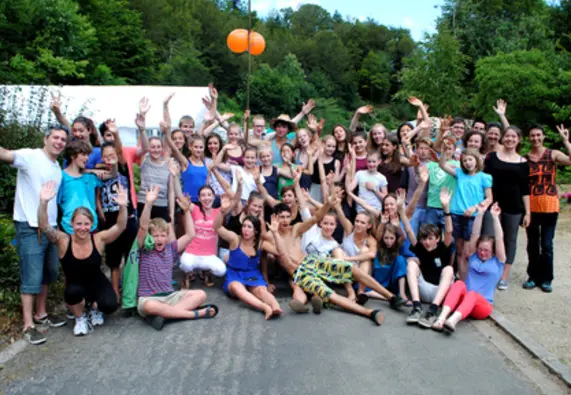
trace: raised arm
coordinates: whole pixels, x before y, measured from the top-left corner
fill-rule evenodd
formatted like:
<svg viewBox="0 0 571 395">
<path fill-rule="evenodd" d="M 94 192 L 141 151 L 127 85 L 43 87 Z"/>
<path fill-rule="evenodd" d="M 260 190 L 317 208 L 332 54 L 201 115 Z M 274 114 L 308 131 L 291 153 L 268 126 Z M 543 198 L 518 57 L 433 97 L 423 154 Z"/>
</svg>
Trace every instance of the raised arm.
<svg viewBox="0 0 571 395">
<path fill-rule="evenodd" d="M 119 213 L 117 218 L 117 222 L 110 228 L 106 230 L 96 233 L 94 237 L 96 242 L 98 241 L 102 244 L 99 248 L 103 249 L 104 245 L 109 244 L 113 242 L 122 234 L 125 229 L 127 224 L 128 216 L 127 210 L 128 200 L 127 192 L 119 183 L 118 185 L 117 196 L 114 196 L 113 199 L 120 207 Z"/>
<path fill-rule="evenodd" d="M 477 242 L 480 236 L 481 232 L 483 219 L 485 214 L 490 204 L 485 200 L 477 205 L 477 214 L 472 227 L 472 234 L 470 240 L 465 248 L 466 248 L 466 254 L 469 256 L 473 254 L 477 251 Z M 501 241 L 503 247 L 503 235 Z"/>
<path fill-rule="evenodd" d="M 141 249 L 144 245 L 145 239 L 148 233 L 148 228 L 150 221 L 151 212 L 154 202 L 157 200 L 160 187 L 156 185 L 151 185 L 149 190 L 147 190 L 145 204 L 139 220 L 139 227 L 137 237 L 138 245 Z"/>
<path fill-rule="evenodd" d="M 40 201 L 38 209 L 38 227 L 50 242 L 56 244 L 59 252 L 63 255 L 63 253 L 67 247 L 69 239 L 69 237 L 66 233 L 59 231 L 50 225 L 49 223 L 47 210 L 48 202 L 56 196 L 57 190 L 55 181 L 50 181 L 42 186 L 40 193 Z"/>
<path fill-rule="evenodd" d="M 295 124 L 297 124 L 307 115 L 314 109 L 315 105 L 314 99 L 310 99 L 307 103 L 303 103 L 302 109 L 301 112 L 296 115 L 292 120 Z"/>
<path fill-rule="evenodd" d="M 8 164 L 13 164 L 15 159 L 14 152 L 10 150 L 8 150 L 2 147 L 0 147 L 0 161 L 4 162 Z"/>
<path fill-rule="evenodd" d="M 163 121 L 169 125 L 172 125 L 172 120 L 170 115 L 169 106 L 170 101 L 173 97 L 175 94 L 175 92 L 172 92 L 164 99 L 163 104 Z"/>
<path fill-rule="evenodd" d="M 562 152 L 558 150 L 553 150 L 553 159 L 556 163 L 560 165 L 567 166 L 571 165 L 571 144 L 569 140 L 569 130 L 562 124 L 556 127 L 562 139 L 563 144 L 568 154 L 566 155 Z"/>
<path fill-rule="evenodd" d="M 149 151 L 149 144 L 148 137 L 146 133 L 146 115 L 150 108 L 148 98 L 144 97 L 139 100 L 139 113 L 138 113 L 135 121 L 137 128 L 139 132 L 139 136 L 140 144 L 137 150 L 137 157 L 141 157 Z"/>
<path fill-rule="evenodd" d="M 56 118 L 56 119 L 60 124 L 69 127 L 67 128 L 71 128 L 71 126 L 68 120 L 63 114 L 61 111 L 61 93 L 58 92 L 57 96 L 52 93 L 51 94 L 51 101 L 50 108 Z M 70 135 L 71 137 L 71 132 Z"/>
<path fill-rule="evenodd" d="M 495 246 L 495 254 L 497 258 L 500 262 L 505 263 L 507 259 L 504 242 L 503 244 L 504 236 L 500 218 L 501 210 L 497 202 L 492 207 L 490 211 L 493 219 L 494 230 Z"/>
<path fill-rule="evenodd" d="M 373 112 L 373 108 L 370 104 L 365 106 L 359 107 L 355 112 L 355 113 L 351 121 L 350 127 L 349 128 L 351 132 L 355 132 L 357 127 L 359 123 L 360 116 L 365 114 L 369 114 Z"/>
<path fill-rule="evenodd" d="M 188 166 L 188 162 L 182 152 L 177 149 L 172 139 L 171 130 L 171 124 L 161 120 L 160 125 L 160 129 L 171 152 L 171 156 L 175 158 L 180 165 L 182 171 L 186 170 Z"/>
<path fill-rule="evenodd" d="M 223 226 L 223 222 L 226 215 L 229 214 L 231 206 L 231 202 L 229 198 L 223 195 L 221 198 L 221 206 L 215 219 L 213 225 L 214 230 L 216 230 L 219 236 L 223 239 L 228 242 L 231 250 L 236 249 L 239 244 L 239 236 L 235 233 L 227 229 Z"/>
<path fill-rule="evenodd" d="M 417 239 L 416 235 L 413 230 L 407 215 L 407 210 L 405 206 L 405 197 L 403 192 L 399 192 L 397 196 L 397 205 L 399 213 L 400 218 L 403 224 L 404 229 L 412 246 L 415 246 L 417 243 Z"/>
<path fill-rule="evenodd" d="M 381 212 L 380 211 L 376 209 L 364 200 L 360 198 L 351 191 L 346 192 L 352 199 L 355 202 L 367 211 L 374 215 L 377 218 L 381 216 Z"/>
<path fill-rule="evenodd" d="M 493 107 L 494 110 L 499 117 L 503 126 L 504 130 L 508 128 L 511 125 L 506 117 L 507 104 L 503 99 L 499 99 L 496 103 L 496 107 Z"/>
<path fill-rule="evenodd" d="M 421 100 L 413 96 L 412 96 L 408 98 L 409 103 L 414 106 L 418 108 L 418 112 L 420 112 L 423 121 L 427 122 L 431 120 L 430 119 L 428 112 L 428 105 L 424 104 Z"/>
<path fill-rule="evenodd" d="M 328 200 L 316 211 L 313 216 L 301 223 L 296 224 L 296 227 L 294 228 L 296 236 L 300 236 L 308 230 L 314 225 L 320 222 L 327 213 L 337 202 L 337 196 L 328 196 Z"/>
<path fill-rule="evenodd" d="M 190 198 L 185 196 L 176 199 L 177 203 L 183 212 L 184 214 L 184 224 L 185 234 L 177 239 L 177 252 L 182 253 L 191 242 L 195 236 L 195 230 L 193 221 L 190 212 L 191 205 Z"/>
<path fill-rule="evenodd" d="M 423 166 L 418 167 L 419 177 L 418 184 L 416 189 L 412 197 L 406 210 L 406 214 L 407 218 L 411 218 L 413 215 L 417 204 L 419 200 L 428 181 L 429 175 L 428 169 Z"/>
<path fill-rule="evenodd" d="M 260 193 L 263 197 L 266 203 L 268 203 L 271 207 L 275 207 L 277 204 L 281 203 L 280 201 L 272 197 L 267 191 L 262 182 L 261 182 L 259 177 L 258 176 L 255 180 L 257 188 Z"/>
<path fill-rule="evenodd" d="M 442 205 L 443 209 L 444 216 L 445 222 L 445 231 L 443 241 L 446 246 L 450 246 L 452 241 L 453 225 L 450 210 L 450 204 L 452 193 L 448 188 L 442 188 L 440 192 L 440 201 Z"/>
<path fill-rule="evenodd" d="M 448 174 L 454 177 L 456 177 L 456 168 L 452 166 L 448 163 L 449 158 L 446 154 L 444 150 L 441 153 L 439 160 L 439 164 L 440 168 Z M 432 155 L 436 154 L 437 155 L 435 150 L 432 150 L 434 154 Z"/>
</svg>

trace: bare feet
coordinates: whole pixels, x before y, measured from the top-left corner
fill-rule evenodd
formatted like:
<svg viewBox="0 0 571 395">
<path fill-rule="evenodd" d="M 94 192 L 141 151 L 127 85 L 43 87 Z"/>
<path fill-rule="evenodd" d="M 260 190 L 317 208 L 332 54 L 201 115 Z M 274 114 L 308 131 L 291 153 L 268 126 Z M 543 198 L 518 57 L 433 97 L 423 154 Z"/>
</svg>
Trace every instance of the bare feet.
<svg viewBox="0 0 571 395">
<path fill-rule="evenodd" d="M 264 303 L 262 309 L 264 313 L 266 321 L 272 318 L 274 312 L 272 308 L 268 305 Z"/>
<path fill-rule="evenodd" d="M 271 310 L 273 311 L 273 316 L 276 317 L 280 317 L 283 312 L 283 310 L 278 306 L 279 307 L 275 307 Z"/>
<path fill-rule="evenodd" d="M 207 288 L 208 287 L 213 287 L 215 285 L 213 281 L 212 282 L 212 277 L 210 273 L 208 271 L 204 276 L 204 282 Z"/>
<path fill-rule="evenodd" d="M 431 329 L 432 329 L 438 332 L 442 332 L 444 329 L 444 319 L 437 319 L 431 327 Z"/>
</svg>

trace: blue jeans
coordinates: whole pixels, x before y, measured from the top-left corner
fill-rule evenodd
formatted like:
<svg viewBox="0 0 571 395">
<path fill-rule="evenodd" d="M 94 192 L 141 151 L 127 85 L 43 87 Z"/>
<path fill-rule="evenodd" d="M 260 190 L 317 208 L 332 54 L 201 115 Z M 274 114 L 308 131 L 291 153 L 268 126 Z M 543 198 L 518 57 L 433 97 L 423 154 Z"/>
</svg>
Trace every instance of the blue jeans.
<svg viewBox="0 0 571 395">
<path fill-rule="evenodd" d="M 443 213 L 443 209 L 439 208 L 428 207 L 426 210 L 425 217 L 425 223 L 429 224 L 433 224 L 438 226 L 442 229 L 444 229 L 445 223 L 445 221 Z"/>
<path fill-rule="evenodd" d="M 553 248 L 553 241 L 558 217 L 558 213 L 531 213 L 531 219 L 530 224 L 526 230 L 527 234 L 527 240 L 528 264 L 527 273 L 530 279 L 539 284 L 552 281 L 554 276 L 553 273 L 553 263 L 554 259 Z"/>
<path fill-rule="evenodd" d="M 56 245 L 48 241 L 44 234 L 38 233 L 38 228 L 30 227 L 28 223 L 15 221 L 16 241 L 16 246 L 20 261 L 20 277 L 21 283 L 20 290 L 22 294 L 40 294 L 42 285 L 54 282 L 58 279 L 59 259 L 58 249 Z"/>
<path fill-rule="evenodd" d="M 426 208 L 416 208 L 413 215 L 410 220 L 411 227 L 416 236 L 418 234 L 420 226 L 420 225 L 425 223 L 425 220 Z"/>
</svg>

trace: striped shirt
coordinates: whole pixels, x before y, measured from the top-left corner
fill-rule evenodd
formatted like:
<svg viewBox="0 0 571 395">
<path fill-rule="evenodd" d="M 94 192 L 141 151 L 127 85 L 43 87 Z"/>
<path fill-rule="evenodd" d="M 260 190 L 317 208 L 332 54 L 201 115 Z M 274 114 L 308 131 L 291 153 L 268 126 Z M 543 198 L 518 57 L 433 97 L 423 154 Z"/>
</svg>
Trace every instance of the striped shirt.
<svg viewBox="0 0 571 395">
<path fill-rule="evenodd" d="M 159 164 L 152 163 L 150 156 L 147 154 L 140 167 L 140 178 L 141 180 L 140 191 L 138 195 L 138 200 L 145 203 L 146 197 L 146 192 L 152 185 L 156 185 L 160 187 L 157 200 L 153 205 L 157 207 L 168 207 L 168 189 L 170 173 L 167 163 L 163 161 Z"/>
<path fill-rule="evenodd" d="M 172 271 L 178 257 L 177 246 L 176 240 L 169 244 L 161 251 L 154 250 L 148 251 L 143 248 L 139 250 L 140 255 L 139 270 L 139 281 L 137 293 L 138 297 L 153 295 L 159 293 L 169 293 L 174 291 L 172 284 Z"/>
</svg>

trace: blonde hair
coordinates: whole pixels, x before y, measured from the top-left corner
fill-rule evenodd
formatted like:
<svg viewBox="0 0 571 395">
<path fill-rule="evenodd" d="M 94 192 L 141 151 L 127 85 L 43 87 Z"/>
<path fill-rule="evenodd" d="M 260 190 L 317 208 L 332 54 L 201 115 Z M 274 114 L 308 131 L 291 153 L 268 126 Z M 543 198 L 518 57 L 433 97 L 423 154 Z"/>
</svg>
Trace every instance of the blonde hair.
<svg viewBox="0 0 571 395">
<path fill-rule="evenodd" d="M 169 232 L 169 224 L 162 218 L 155 218 L 150 221 L 148 229 L 148 233 L 152 235 L 152 232 L 156 230 L 160 231 Z"/>
</svg>

